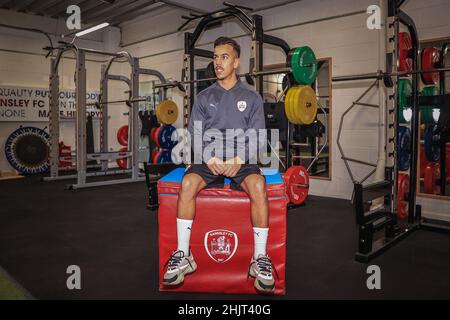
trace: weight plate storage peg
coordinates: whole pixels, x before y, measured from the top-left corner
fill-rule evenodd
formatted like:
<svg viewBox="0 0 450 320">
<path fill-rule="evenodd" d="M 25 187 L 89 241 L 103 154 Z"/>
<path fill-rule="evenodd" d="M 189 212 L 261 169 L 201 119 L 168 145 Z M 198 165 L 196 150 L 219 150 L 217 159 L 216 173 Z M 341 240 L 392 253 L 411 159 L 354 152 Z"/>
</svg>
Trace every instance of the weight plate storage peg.
<svg viewBox="0 0 450 320">
<path fill-rule="evenodd" d="M 122 125 L 117 132 L 117 139 L 120 145 L 125 146 L 125 147 L 128 146 L 128 125 Z"/>
<path fill-rule="evenodd" d="M 420 109 L 422 122 L 428 124 L 434 124 L 439 117 L 440 109 L 435 106 L 421 106 Z M 432 96 L 439 95 L 439 91 L 438 87 L 434 86 L 428 86 L 423 88 L 421 92 L 422 96 Z M 434 116 L 432 115 L 435 114 L 436 118 L 436 120 Z"/>
<path fill-rule="evenodd" d="M 286 192 L 290 202 L 296 205 L 302 204 L 306 199 L 308 194 L 309 188 L 309 177 L 307 172 L 305 168 L 301 166 L 291 166 L 286 172 L 284 176 L 284 180 L 286 189 Z"/>
<path fill-rule="evenodd" d="M 410 160 L 411 156 L 410 152 L 411 136 L 411 132 L 409 128 L 408 127 L 400 126 L 398 129 L 398 142 L 397 151 L 398 169 L 401 171 L 405 171 L 409 169 L 410 165 Z"/>
<path fill-rule="evenodd" d="M 425 146 L 425 153 L 427 160 L 432 162 L 437 161 L 439 160 L 440 156 L 439 136 L 435 133 L 437 129 L 437 125 L 428 125 L 428 126 L 425 132 L 424 144 Z"/>
<path fill-rule="evenodd" d="M 439 49 L 435 47 L 429 47 L 423 49 L 421 53 L 421 66 L 422 70 L 427 70 L 434 69 L 439 67 L 439 63 L 440 57 Z M 439 83 L 439 72 L 435 72 L 431 73 L 421 73 L 422 82 L 427 85 L 433 85 Z"/>
<path fill-rule="evenodd" d="M 412 115 L 412 110 L 410 106 L 412 91 L 412 84 L 411 80 L 407 79 L 400 79 L 398 83 L 398 109 L 399 113 L 398 115 L 400 123 L 410 123 Z"/>
<path fill-rule="evenodd" d="M 158 121 L 162 123 L 163 124 L 170 125 L 174 123 L 177 119 L 178 117 L 178 108 L 174 101 L 168 100 L 162 100 L 158 105 L 156 109 L 156 114 Z"/>
<path fill-rule="evenodd" d="M 399 60 L 398 71 L 412 71 L 412 59 L 410 56 L 410 52 L 412 49 L 412 42 L 410 34 L 406 32 L 401 32 L 400 31 L 398 40 L 399 44 Z"/>
<path fill-rule="evenodd" d="M 310 85 L 315 81 L 317 73 L 317 68 L 318 68 L 316 56 L 311 48 L 307 46 L 304 46 L 291 49 L 287 57 L 287 66 L 291 68 L 293 78 L 297 84 L 304 85 Z"/>
<path fill-rule="evenodd" d="M 397 208 L 397 215 L 400 220 L 403 220 L 407 218 L 409 205 L 408 198 L 407 196 L 409 192 L 410 188 L 409 179 L 409 175 L 406 173 L 399 173 L 398 176 L 398 185 Z"/>
</svg>

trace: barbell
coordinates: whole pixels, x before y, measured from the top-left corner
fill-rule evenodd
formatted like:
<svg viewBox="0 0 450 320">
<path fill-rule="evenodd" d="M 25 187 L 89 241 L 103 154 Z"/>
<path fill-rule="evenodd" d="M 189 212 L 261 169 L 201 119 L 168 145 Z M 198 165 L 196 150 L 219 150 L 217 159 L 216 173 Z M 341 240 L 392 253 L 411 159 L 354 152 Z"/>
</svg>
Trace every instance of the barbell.
<svg viewBox="0 0 450 320">
<path fill-rule="evenodd" d="M 203 82 L 217 81 L 219 79 L 216 77 L 210 77 L 208 78 L 203 78 L 191 80 L 175 81 L 166 82 L 166 83 L 155 84 L 153 87 L 158 88 L 177 87 L 184 92 L 183 84 L 191 84 Z M 240 74 L 235 75 L 239 78 L 256 77 L 273 74 L 286 73 L 291 72 L 291 68 L 280 68 L 282 69 L 277 69 L 260 71 L 256 72 Z"/>
<path fill-rule="evenodd" d="M 100 102 L 100 101 L 89 103 L 86 104 L 86 106 L 95 106 L 98 108 L 99 108 L 103 105 L 111 104 L 124 103 L 128 106 L 131 107 L 131 104 L 137 102 L 144 102 L 149 101 L 149 98 L 141 98 L 137 99 L 132 99 L 122 100 L 104 101 Z"/>
<path fill-rule="evenodd" d="M 445 72 L 450 71 L 450 66 L 445 68 L 438 68 L 423 70 L 404 71 L 394 72 L 382 72 L 380 69 L 378 72 L 362 74 L 332 77 L 332 81 L 335 82 L 344 81 L 359 80 L 376 79 L 381 80 L 387 78 L 398 76 L 403 76 L 415 74 L 423 74 L 439 72 Z"/>
<path fill-rule="evenodd" d="M 445 68 L 442 59 L 445 54 L 441 54 L 438 48 L 432 47 L 424 48 L 420 54 L 420 65 L 422 66 L 422 70 L 413 70 L 413 60 L 412 58 L 414 54 L 412 44 L 412 40 L 410 34 L 406 32 L 400 32 L 398 35 L 399 50 L 398 55 L 398 72 L 384 72 L 380 71 L 373 73 L 333 77 L 332 82 L 343 81 L 359 80 L 372 79 L 386 79 L 388 83 L 393 83 L 390 77 L 397 76 L 403 76 L 415 74 L 420 74 L 422 81 L 425 85 L 436 85 L 439 79 L 439 72 L 443 72 L 450 71 L 450 68 Z"/>
<path fill-rule="evenodd" d="M 288 54 L 286 60 L 286 68 L 275 69 L 258 71 L 240 74 L 236 74 L 238 78 L 254 78 L 267 75 L 286 73 L 291 73 L 292 77 L 296 84 L 301 85 L 310 85 L 315 81 L 318 68 L 316 56 L 311 48 L 306 46 L 291 49 Z M 214 81 L 218 80 L 217 76 L 205 78 L 188 80 L 166 82 L 168 83 L 155 84 L 154 88 L 178 87 L 180 90 L 185 91 L 183 84 L 189 84 Z"/>
</svg>

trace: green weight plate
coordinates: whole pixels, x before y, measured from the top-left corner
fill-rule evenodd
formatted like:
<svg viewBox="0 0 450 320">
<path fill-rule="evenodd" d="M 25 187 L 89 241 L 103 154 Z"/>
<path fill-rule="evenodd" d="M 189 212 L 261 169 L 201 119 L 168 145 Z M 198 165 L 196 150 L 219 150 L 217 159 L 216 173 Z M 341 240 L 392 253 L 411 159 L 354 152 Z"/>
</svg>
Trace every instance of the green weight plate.
<svg viewBox="0 0 450 320">
<path fill-rule="evenodd" d="M 438 95 L 439 93 L 439 88 L 436 86 L 425 86 L 427 87 L 423 87 L 421 94 L 424 96 L 431 96 Z"/>
<path fill-rule="evenodd" d="M 287 64 L 291 68 L 293 77 L 297 84 L 306 85 L 310 85 L 315 81 L 317 73 L 317 60 L 315 55 L 312 49 L 307 46 L 292 49 L 288 55 L 288 59 Z"/>
<path fill-rule="evenodd" d="M 434 123 L 433 114 L 433 107 L 428 106 L 424 106 L 420 108 L 421 116 L 422 123 L 429 124 Z"/>
<path fill-rule="evenodd" d="M 420 108 L 422 123 L 431 124 L 435 123 L 435 120 L 433 116 L 433 113 L 438 112 L 439 108 L 437 108 L 434 106 L 421 106 Z M 439 91 L 438 87 L 434 86 L 428 86 L 423 88 L 421 92 L 422 96 L 431 96 L 438 95 Z"/>
<path fill-rule="evenodd" d="M 408 123 L 411 119 L 412 112 L 410 106 L 410 100 L 412 93 L 412 85 L 411 80 L 407 79 L 400 79 L 398 83 L 398 113 L 399 111 L 398 117 L 400 123 Z"/>
</svg>

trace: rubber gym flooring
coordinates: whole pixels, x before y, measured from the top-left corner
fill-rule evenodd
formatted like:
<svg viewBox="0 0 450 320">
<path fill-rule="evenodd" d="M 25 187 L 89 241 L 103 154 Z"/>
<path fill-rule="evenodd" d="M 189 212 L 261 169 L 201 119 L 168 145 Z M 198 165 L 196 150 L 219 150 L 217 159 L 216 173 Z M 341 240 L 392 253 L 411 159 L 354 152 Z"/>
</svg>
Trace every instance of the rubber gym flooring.
<svg viewBox="0 0 450 320">
<path fill-rule="evenodd" d="M 146 209 L 146 187 L 145 182 L 71 191 L 64 190 L 65 182 L 42 183 L 36 178 L 0 181 L 0 264 L 10 276 L 36 299 L 276 299 L 450 299 L 450 235 L 421 230 L 415 232 L 391 249 L 370 263 L 381 267 L 381 290 L 369 291 L 366 286 L 366 265 L 355 262 L 353 258 L 356 242 L 356 228 L 352 206 L 348 201 L 329 198 L 309 197 L 305 206 L 288 211 L 287 278 L 287 295 L 279 297 L 241 295 L 178 293 L 159 293 L 157 282 L 157 213 Z M 66 285 L 66 268 L 73 264 L 81 266 L 81 290 L 67 290 Z"/>
</svg>

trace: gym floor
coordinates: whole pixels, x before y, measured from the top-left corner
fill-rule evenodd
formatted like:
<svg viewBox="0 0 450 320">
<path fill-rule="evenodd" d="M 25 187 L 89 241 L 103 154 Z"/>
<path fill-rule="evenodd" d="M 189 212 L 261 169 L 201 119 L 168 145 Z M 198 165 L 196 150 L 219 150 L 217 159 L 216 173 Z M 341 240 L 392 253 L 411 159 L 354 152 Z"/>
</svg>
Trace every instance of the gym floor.
<svg viewBox="0 0 450 320">
<path fill-rule="evenodd" d="M 449 235 L 420 230 L 415 232 L 382 255 L 371 262 L 381 267 L 381 290 L 369 291 L 366 286 L 366 265 L 355 262 L 353 258 L 357 231 L 350 201 L 310 196 L 305 205 L 288 212 L 287 282 L 286 295 L 280 297 L 179 293 L 162 293 L 158 291 L 157 240 L 157 212 L 146 210 L 146 187 L 145 182 L 71 191 L 64 190 L 65 182 L 42 183 L 36 178 L 26 178 L 0 182 L 1 193 L 0 222 L 0 264 L 15 281 L 36 299 L 276 299 L 445 299 L 450 297 L 450 240 Z M 81 268 L 82 290 L 71 290 L 66 289 L 66 270 L 69 265 L 77 265 Z"/>
</svg>

